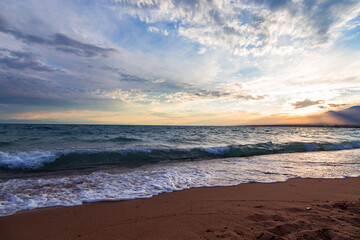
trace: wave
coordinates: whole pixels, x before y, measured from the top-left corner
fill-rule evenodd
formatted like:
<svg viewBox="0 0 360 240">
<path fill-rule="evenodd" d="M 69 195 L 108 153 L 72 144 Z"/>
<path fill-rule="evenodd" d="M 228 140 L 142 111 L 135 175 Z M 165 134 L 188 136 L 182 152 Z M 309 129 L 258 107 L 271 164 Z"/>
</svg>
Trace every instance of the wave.
<svg viewBox="0 0 360 240">
<path fill-rule="evenodd" d="M 0 147 L 5 147 L 13 145 L 11 142 L 4 141 L 0 141 Z"/>
<path fill-rule="evenodd" d="M 115 142 L 130 142 L 139 141 L 141 140 L 134 138 L 120 137 L 116 137 L 111 139 L 110 140 L 110 141 Z"/>
<path fill-rule="evenodd" d="M 18 211 L 43 207 L 60 206 L 73 206 L 88 202 L 120 200 L 151 197 L 163 192 L 168 192 L 197 187 L 229 186 L 252 182 L 281 182 L 291 178 L 332 178 L 359 177 L 360 171 L 359 150 L 351 151 L 324 152 L 310 153 L 305 159 L 301 153 L 269 155 L 250 158 L 238 158 L 218 159 L 194 162 L 183 162 L 155 165 L 140 168 L 121 170 L 113 169 L 106 171 L 108 169 L 81 174 L 59 174 L 54 176 L 23 178 L 15 178 L 0 182 L 0 216 L 10 215 Z"/>
<path fill-rule="evenodd" d="M 84 140 L 78 139 L 77 140 L 85 142 L 95 143 L 112 142 L 124 143 L 131 142 L 141 141 L 140 139 L 124 137 L 118 136 L 120 137 L 108 138 L 109 139 L 103 138 L 96 138 L 88 140 Z"/>
<path fill-rule="evenodd" d="M 0 152 L 0 169 L 4 170 L 49 171 L 92 168 L 107 165 L 116 165 L 126 167 L 132 167 L 165 161 L 193 161 L 219 158 L 240 157 L 286 153 L 317 151 L 328 151 L 360 148 L 360 141 L 348 141 L 346 142 L 325 142 L 321 143 L 311 142 L 294 142 L 279 144 L 274 144 L 271 142 L 247 145 L 235 145 L 200 148 L 178 149 L 165 149 L 153 148 L 131 149 L 125 149 L 114 151 L 98 150 L 100 151 L 40 151 L 18 152 Z M 119 139 L 119 141 L 128 141 L 128 139 Z"/>
</svg>

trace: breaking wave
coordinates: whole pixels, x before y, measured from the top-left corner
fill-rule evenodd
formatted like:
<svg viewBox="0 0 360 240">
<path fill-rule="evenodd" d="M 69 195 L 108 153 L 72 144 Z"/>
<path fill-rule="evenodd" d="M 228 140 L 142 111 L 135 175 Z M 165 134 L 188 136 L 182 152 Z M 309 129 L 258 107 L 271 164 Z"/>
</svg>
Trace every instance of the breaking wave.
<svg viewBox="0 0 360 240">
<path fill-rule="evenodd" d="M 199 148 L 176 148 L 166 149 L 146 147 L 131 149 L 87 151 L 39 151 L 17 152 L 0 152 L 0 168 L 4 170 L 31 171 L 31 170 L 42 171 L 78 169 L 83 169 L 107 165 L 115 165 L 129 167 L 167 161 L 193 161 L 219 158 L 242 157 L 283 153 L 305 152 L 316 151 L 328 151 L 360 148 L 360 141 L 348 141 L 346 142 L 324 142 L 320 143 L 312 142 L 293 142 L 282 144 L 274 144 L 270 142 L 246 145 L 234 145 Z"/>
</svg>

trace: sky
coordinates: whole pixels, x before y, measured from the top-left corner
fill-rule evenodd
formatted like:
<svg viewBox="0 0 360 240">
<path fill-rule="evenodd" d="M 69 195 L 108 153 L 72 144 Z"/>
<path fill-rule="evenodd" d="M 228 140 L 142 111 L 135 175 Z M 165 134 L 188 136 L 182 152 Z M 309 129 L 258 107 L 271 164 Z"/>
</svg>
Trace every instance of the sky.
<svg viewBox="0 0 360 240">
<path fill-rule="evenodd" d="M 328 111 L 336 111 L 360 104 L 360 0 L 354 0 L 184 0 L 72 0 L 0 0 L 0 122 L 45 123 L 130 124 L 173 125 L 225 125 L 281 123 L 300 123 L 307 116 L 318 115 Z"/>
</svg>

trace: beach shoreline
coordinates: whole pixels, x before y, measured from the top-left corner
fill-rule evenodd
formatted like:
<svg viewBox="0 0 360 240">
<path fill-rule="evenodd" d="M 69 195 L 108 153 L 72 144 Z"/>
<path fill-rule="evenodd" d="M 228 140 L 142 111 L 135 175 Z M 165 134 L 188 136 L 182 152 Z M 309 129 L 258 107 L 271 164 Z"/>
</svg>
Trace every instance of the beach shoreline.
<svg viewBox="0 0 360 240">
<path fill-rule="evenodd" d="M 67 207 L 51 207 L 19 212 L 13 215 L 0 217 L 0 238 L 4 240 L 11 239 L 217 239 L 221 238 L 226 239 L 360 239 L 360 177 L 339 179 L 307 179 L 297 178 L 278 183 L 250 183 L 227 187 L 216 187 L 194 188 L 168 193 L 164 193 L 145 199 L 88 203 L 79 206 Z"/>
</svg>

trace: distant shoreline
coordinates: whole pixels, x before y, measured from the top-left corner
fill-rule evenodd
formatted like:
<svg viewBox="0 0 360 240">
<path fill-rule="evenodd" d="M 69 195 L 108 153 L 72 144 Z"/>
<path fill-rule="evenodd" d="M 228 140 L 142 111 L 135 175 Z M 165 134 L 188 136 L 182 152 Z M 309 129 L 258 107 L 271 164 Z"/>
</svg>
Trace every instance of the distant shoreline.
<svg viewBox="0 0 360 240">
<path fill-rule="evenodd" d="M 275 124 L 277 125 L 273 124 L 275 125 L 235 125 L 241 127 L 241 126 L 252 127 L 323 127 L 340 128 L 360 128 L 360 125 L 348 125 L 350 124 L 344 125 L 324 125 L 318 124 L 314 125 L 298 124 Z"/>
<path fill-rule="evenodd" d="M 82 123 L 12 123 L 0 122 L 0 125 L 49 125 L 53 126 L 62 125 L 69 125 L 90 126 L 132 126 L 130 127 L 139 126 L 147 126 L 151 127 L 151 126 L 155 127 L 159 126 L 160 127 L 320 127 L 341 128 L 360 128 L 360 125 L 353 125 L 349 124 L 337 125 L 315 124 L 276 124 L 266 125 L 262 124 L 256 125 L 205 125 L 146 125 L 116 124 L 96 124 L 90 123 L 92 124 Z"/>
</svg>

